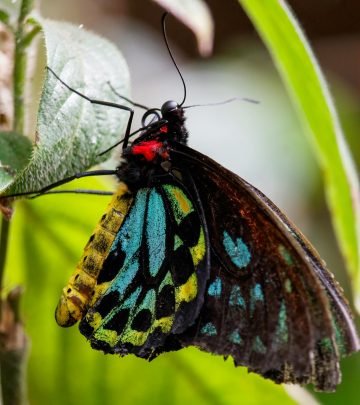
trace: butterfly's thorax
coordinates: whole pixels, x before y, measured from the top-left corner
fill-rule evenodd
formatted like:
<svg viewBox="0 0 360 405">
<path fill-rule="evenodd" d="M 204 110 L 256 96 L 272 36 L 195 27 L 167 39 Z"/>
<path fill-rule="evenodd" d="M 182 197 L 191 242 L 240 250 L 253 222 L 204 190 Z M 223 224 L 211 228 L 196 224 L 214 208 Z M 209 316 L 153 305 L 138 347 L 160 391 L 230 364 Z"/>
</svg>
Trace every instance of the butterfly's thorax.
<svg viewBox="0 0 360 405">
<path fill-rule="evenodd" d="M 179 143 L 186 144 L 188 135 L 187 131 L 184 124 L 185 120 L 183 108 L 176 104 L 176 108 L 166 109 L 168 103 L 174 102 L 166 102 L 162 108 L 162 118 L 158 125 L 154 124 L 149 128 L 140 133 L 139 137 L 134 140 L 130 146 L 124 149 L 122 154 L 123 162 L 118 168 L 117 175 L 120 180 L 126 182 L 132 192 L 140 188 L 152 186 L 156 182 L 159 177 L 167 176 L 168 166 L 164 165 L 164 162 L 170 162 L 170 149 L 175 147 Z"/>
</svg>

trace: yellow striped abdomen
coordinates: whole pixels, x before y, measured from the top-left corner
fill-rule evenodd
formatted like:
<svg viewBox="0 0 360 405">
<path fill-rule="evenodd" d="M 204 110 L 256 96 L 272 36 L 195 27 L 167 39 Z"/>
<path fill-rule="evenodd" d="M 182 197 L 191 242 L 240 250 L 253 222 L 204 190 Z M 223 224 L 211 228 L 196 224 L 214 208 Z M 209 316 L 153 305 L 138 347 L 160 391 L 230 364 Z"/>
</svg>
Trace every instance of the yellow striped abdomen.
<svg viewBox="0 0 360 405">
<path fill-rule="evenodd" d="M 82 256 L 66 287 L 63 289 L 62 294 L 56 309 L 55 316 L 57 323 L 61 326 L 66 327 L 71 326 L 81 319 L 87 309 L 94 294 L 94 289 L 97 283 L 97 279 L 117 233 L 120 227 L 132 201 L 131 195 L 125 183 L 121 183 L 108 206 L 107 212 L 103 216 L 97 225 L 85 248 Z"/>
</svg>

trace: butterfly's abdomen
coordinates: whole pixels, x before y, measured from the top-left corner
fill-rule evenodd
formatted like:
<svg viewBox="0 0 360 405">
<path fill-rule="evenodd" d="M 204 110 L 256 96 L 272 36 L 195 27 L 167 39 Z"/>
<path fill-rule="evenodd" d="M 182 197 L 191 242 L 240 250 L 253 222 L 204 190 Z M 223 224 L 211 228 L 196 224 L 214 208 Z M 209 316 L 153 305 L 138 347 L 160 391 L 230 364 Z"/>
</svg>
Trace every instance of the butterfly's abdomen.
<svg viewBox="0 0 360 405">
<path fill-rule="evenodd" d="M 107 211 L 103 216 L 97 225 L 84 250 L 84 252 L 77 266 L 66 287 L 64 288 L 55 313 L 55 317 L 57 322 L 60 326 L 67 327 L 71 326 L 81 319 L 84 313 L 87 309 L 94 295 L 94 289 L 99 273 L 108 254 L 117 232 L 122 223 L 131 203 L 132 198 L 125 183 L 121 183 L 118 189 L 110 203 Z"/>
</svg>

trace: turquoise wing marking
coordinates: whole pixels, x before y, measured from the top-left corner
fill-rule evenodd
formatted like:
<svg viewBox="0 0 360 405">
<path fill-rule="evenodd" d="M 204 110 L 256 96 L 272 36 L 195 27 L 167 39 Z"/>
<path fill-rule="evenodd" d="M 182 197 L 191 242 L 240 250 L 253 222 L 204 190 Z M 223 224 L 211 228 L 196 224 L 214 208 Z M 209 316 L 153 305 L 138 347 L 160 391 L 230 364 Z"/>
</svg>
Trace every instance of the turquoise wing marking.
<svg viewBox="0 0 360 405">
<path fill-rule="evenodd" d="M 90 341 L 93 347 L 108 353 L 118 353 L 122 354 L 133 353 L 141 357 L 151 358 L 157 349 L 163 346 L 168 335 L 186 329 L 195 319 L 201 308 L 208 272 L 204 231 L 194 205 L 188 195 L 179 187 L 168 184 L 162 186 L 141 189 L 137 192 L 126 217 L 116 236 L 108 256 L 105 260 L 99 278 L 106 281 L 97 284 L 95 288 L 95 300 L 80 324 L 80 330 Z"/>
<path fill-rule="evenodd" d="M 156 276 L 165 258 L 166 250 L 166 217 L 164 203 L 160 194 L 153 189 L 152 189 L 150 193 L 147 210 L 146 227 L 146 237 L 149 259 L 149 269 L 151 276 Z"/>
</svg>

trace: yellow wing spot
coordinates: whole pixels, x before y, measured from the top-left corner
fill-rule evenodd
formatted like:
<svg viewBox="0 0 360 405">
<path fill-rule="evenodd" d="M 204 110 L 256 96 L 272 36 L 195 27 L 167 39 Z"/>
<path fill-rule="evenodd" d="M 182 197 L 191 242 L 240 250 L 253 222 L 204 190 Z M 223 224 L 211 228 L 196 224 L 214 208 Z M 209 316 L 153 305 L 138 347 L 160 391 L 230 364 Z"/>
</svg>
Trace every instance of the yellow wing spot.
<svg viewBox="0 0 360 405">
<path fill-rule="evenodd" d="M 116 331 L 100 328 L 102 329 L 97 330 L 95 334 L 96 339 L 101 341 L 105 341 L 107 343 L 112 347 L 114 347 L 116 344 L 118 340 L 118 335 L 116 332 Z"/>
<path fill-rule="evenodd" d="M 197 245 L 194 246 L 189 249 L 193 260 L 194 265 L 196 266 L 204 257 L 206 249 L 204 232 L 202 227 L 201 227 L 199 239 Z"/>
<path fill-rule="evenodd" d="M 89 319 L 90 317 L 87 317 L 87 319 L 91 327 L 92 327 L 96 330 L 100 327 L 103 320 L 100 314 L 101 313 L 95 312 L 97 313 L 92 313 L 91 315 L 91 319 Z"/>
<path fill-rule="evenodd" d="M 192 207 L 189 201 L 181 189 L 177 188 L 174 188 L 171 190 L 178 203 L 180 208 L 185 215 L 186 215 L 191 211 Z"/>
<path fill-rule="evenodd" d="M 149 334 L 149 330 L 145 332 L 140 331 L 136 331 L 132 329 L 128 328 L 124 334 L 123 334 L 121 339 L 122 343 L 126 343 L 127 342 L 132 344 L 136 346 L 141 346 L 145 343 L 147 339 Z"/>
<path fill-rule="evenodd" d="M 186 283 L 180 286 L 175 288 L 175 310 L 177 310 L 182 302 L 185 301 L 185 302 L 189 302 L 195 299 L 197 295 L 197 278 L 195 273 L 193 273 L 189 278 Z"/>
<path fill-rule="evenodd" d="M 173 324 L 174 316 L 168 316 L 170 317 L 165 317 L 158 319 L 155 320 L 151 329 L 154 330 L 158 327 L 160 327 L 163 333 L 170 333 L 171 329 Z"/>
</svg>

